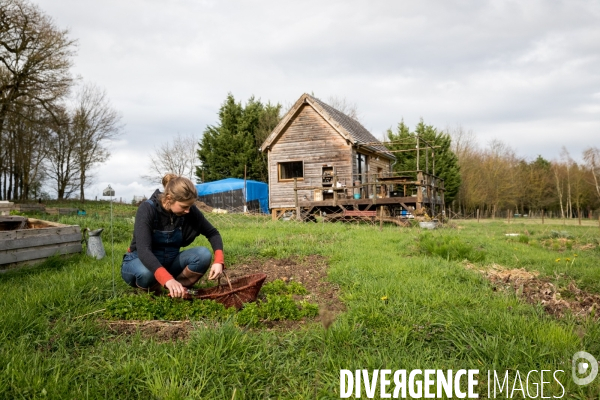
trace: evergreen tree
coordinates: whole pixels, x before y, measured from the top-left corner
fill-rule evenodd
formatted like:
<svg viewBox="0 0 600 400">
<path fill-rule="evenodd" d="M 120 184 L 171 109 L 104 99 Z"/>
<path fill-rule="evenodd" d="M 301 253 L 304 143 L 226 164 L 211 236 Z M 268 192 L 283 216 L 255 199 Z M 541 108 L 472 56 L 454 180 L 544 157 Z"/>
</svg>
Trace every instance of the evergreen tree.
<svg viewBox="0 0 600 400">
<path fill-rule="evenodd" d="M 391 150 L 414 150 L 417 142 L 417 136 L 422 139 L 420 145 L 419 168 L 417 168 L 417 151 L 396 152 L 397 161 L 393 168 L 395 172 L 422 170 L 432 172 L 435 164 L 435 175 L 443 179 L 445 190 L 444 197 L 446 204 L 451 203 L 457 194 L 461 181 L 457 157 L 451 149 L 451 138 L 449 134 L 443 131 L 439 131 L 431 125 L 426 125 L 422 118 L 412 133 L 402 119 L 394 133 L 390 128 L 387 132 L 388 141 L 393 142 L 385 144 Z M 426 155 L 426 142 L 439 148 L 427 149 L 430 154 Z"/>
<path fill-rule="evenodd" d="M 199 144 L 198 156 L 201 165 L 196 169 L 196 175 L 199 182 L 203 181 L 207 182 L 231 177 L 236 178 L 243 178 L 246 167 L 246 178 L 266 182 L 268 178 L 267 163 L 264 155 L 259 152 L 258 148 L 280 120 L 281 105 L 263 104 L 252 96 L 244 106 L 235 100 L 231 92 L 219 110 L 219 125 L 207 127 Z"/>
</svg>

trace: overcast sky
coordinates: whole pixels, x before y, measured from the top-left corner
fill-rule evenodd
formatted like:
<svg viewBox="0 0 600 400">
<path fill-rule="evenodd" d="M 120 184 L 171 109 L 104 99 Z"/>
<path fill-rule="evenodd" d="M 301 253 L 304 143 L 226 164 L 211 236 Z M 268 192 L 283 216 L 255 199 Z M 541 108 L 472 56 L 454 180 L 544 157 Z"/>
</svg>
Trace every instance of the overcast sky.
<svg viewBox="0 0 600 400">
<path fill-rule="evenodd" d="M 600 144 L 600 0 L 490 1 L 480 0 L 390 1 L 312 1 L 92 0 L 37 0 L 37 4 L 62 28 L 70 29 L 70 37 L 79 41 L 73 72 L 87 82 L 91 82 L 105 89 L 114 107 L 121 112 L 125 126 L 122 139 L 112 144 L 112 158 L 95 172 L 95 184 L 87 190 L 88 197 L 99 196 L 109 182 L 123 200 L 130 201 L 134 195 L 149 195 L 156 186 L 141 179 L 147 172 L 151 152 L 177 134 L 201 136 L 206 126 L 218 123 L 217 112 L 229 92 L 244 103 L 251 96 L 289 107 L 304 93 L 312 93 L 326 102 L 333 95 L 356 104 L 362 124 L 378 138 L 402 119 L 413 129 L 420 119 L 441 129 L 458 126 L 473 131 L 482 147 L 496 138 L 513 147 L 518 155 L 532 160 L 539 154 L 548 159 L 558 158 L 562 145 L 577 159 L 585 147 Z"/>
</svg>

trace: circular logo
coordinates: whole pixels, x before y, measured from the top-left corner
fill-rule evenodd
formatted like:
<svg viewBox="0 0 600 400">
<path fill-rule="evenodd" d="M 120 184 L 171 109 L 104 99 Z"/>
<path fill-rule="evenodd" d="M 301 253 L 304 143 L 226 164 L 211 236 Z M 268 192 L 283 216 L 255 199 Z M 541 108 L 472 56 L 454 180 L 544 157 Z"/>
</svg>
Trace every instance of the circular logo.
<svg viewBox="0 0 600 400">
<path fill-rule="evenodd" d="M 572 364 L 572 373 L 573 381 L 578 385 L 586 385 L 592 382 L 596 377 L 598 373 L 598 363 L 596 359 L 590 354 L 584 351 L 579 351 L 573 355 Z"/>
</svg>

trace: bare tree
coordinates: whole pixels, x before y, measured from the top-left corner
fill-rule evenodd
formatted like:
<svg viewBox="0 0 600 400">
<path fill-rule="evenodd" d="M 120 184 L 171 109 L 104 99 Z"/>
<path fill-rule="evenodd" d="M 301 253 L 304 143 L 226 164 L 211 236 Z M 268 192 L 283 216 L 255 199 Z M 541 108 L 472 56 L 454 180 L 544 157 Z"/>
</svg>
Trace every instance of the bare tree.
<svg viewBox="0 0 600 400">
<path fill-rule="evenodd" d="M 91 183 L 89 172 L 94 165 L 104 162 L 110 155 L 107 144 L 122 133 L 122 128 L 120 124 L 121 116 L 110 104 L 105 91 L 90 83 L 82 86 L 75 96 L 76 103 L 71 118 L 71 129 L 76 141 L 76 150 L 75 154 L 79 176 L 79 182 L 80 200 L 85 201 L 85 187 Z"/>
<path fill-rule="evenodd" d="M 595 187 L 597 196 L 600 200 L 600 150 L 596 147 L 590 147 L 584 151 L 583 155 L 588 167 L 591 171 L 593 179 L 593 184 Z"/>
<path fill-rule="evenodd" d="M 14 122 L 20 119 L 28 120 L 43 113 L 31 113 L 31 108 L 38 107 L 48 112 L 53 112 L 53 106 L 66 95 L 73 81 L 69 72 L 74 51 L 75 42 L 67 37 L 68 31 L 58 29 L 50 18 L 37 7 L 26 0 L 1 0 L 0 5 L 0 141 L 4 144 L 16 144 L 18 141 L 5 141 L 8 117 L 12 117 Z M 11 175 L 19 171 L 13 164 L 15 159 L 4 151 L 0 155 L 0 176 L 6 189 L 7 177 L 10 185 L 21 179 Z M 16 149 L 11 149 L 12 154 L 16 156 Z M 5 196 L 9 193 L 4 189 Z"/>
<path fill-rule="evenodd" d="M 8 180 L 12 190 L 7 197 L 23 200 L 28 199 L 36 187 L 40 186 L 44 175 L 44 168 L 43 163 L 47 153 L 48 141 L 48 130 L 40 121 L 43 117 L 44 111 L 35 106 L 19 112 L 27 118 L 19 118 L 14 114 L 10 114 L 7 119 L 5 129 L 7 141 L 2 143 L 6 146 L 7 153 L 12 161 L 9 166 L 11 172 Z"/>
<path fill-rule="evenodd" d="M 566 172 L 567 198 L 566 196 L 567 205 L 566 203 L 567 218 L 572 218 L 573 212 L 572 200 L 572 196 L 571 189 L 572 191 L 571 176 L 571 171 L 575 163 L 565 146 L 562 146 L 561 153 L 561 159 L 563 159 L 566 166 Z"/>
<path fill-rule="evenodd" d="M 566 167 L 562 164 L 553 160 L 552 165 L 552 170 L 555 180 L 556 188 L 556 192 L 558 197 L 560 208 L 561 214 L 561 218 L 565 219 L 565 213 L 563 200 L 564 196 L 564 188 L 563 179 L 564 171 Z"/>
<path fill-rule="evenodd" d="M 349 102 L 345 97 L 330 96 L 327 101 L 327 104 L 351 118 L 359 122 L 359 114 L 357 104 Z"/>
<path fill-rule="evenodd" d="M 195 164 L 197 159 L 196 152 L 198 145 L 198 139 L 192 135 L 184 136 L 178 134 L 172 139 L 174 141 L 161 144 L 150 157 L 150 175 L 145 175 L 141 177 L 153 183 L 160 183 L 163 176 L 167 173 L 174 173 L 178 175 L 187 177 L 193 181 L 196 168 Z"/>
<path fill-rule="evenodd" d="M 71 128 L 70 117 L 67 111 L 63 108 L 54 111 L 52 120 L 47 124 L 50 128 L 50 137 L 47 158 L 47 163 L 48 177 L 54 182 L 58 199 L 62 199 L 69 198 L 78 188 L 79 165 L 77 161 L 77 141 L 78 139 Z"/>
</svg>

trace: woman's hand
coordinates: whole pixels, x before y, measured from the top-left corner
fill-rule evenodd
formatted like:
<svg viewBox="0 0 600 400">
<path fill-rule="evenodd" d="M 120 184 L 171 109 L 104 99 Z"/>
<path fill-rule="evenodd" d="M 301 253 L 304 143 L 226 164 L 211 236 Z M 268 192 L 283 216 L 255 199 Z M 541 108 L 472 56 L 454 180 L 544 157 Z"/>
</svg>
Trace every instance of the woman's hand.
<svg viewBox="0 0 600 400">
<path fill-rule="evenodd" d="M 181 283 L 174 279 L 172 279 L 166 282 L 165 286 L 169 291 L 169 295 L 174 298 L 179 297 L 183 298 L 184 296 L 187 292 L 187 290 Z"/>
<path fill-rule="evenodd" d="M 210 280 L 214 280 L 220 277 L 222 273 L 223 269 L 223 264 L 219 263 L 214 263 L 211 268 L 210 273 L 208 279 Z"/>
</svg>

